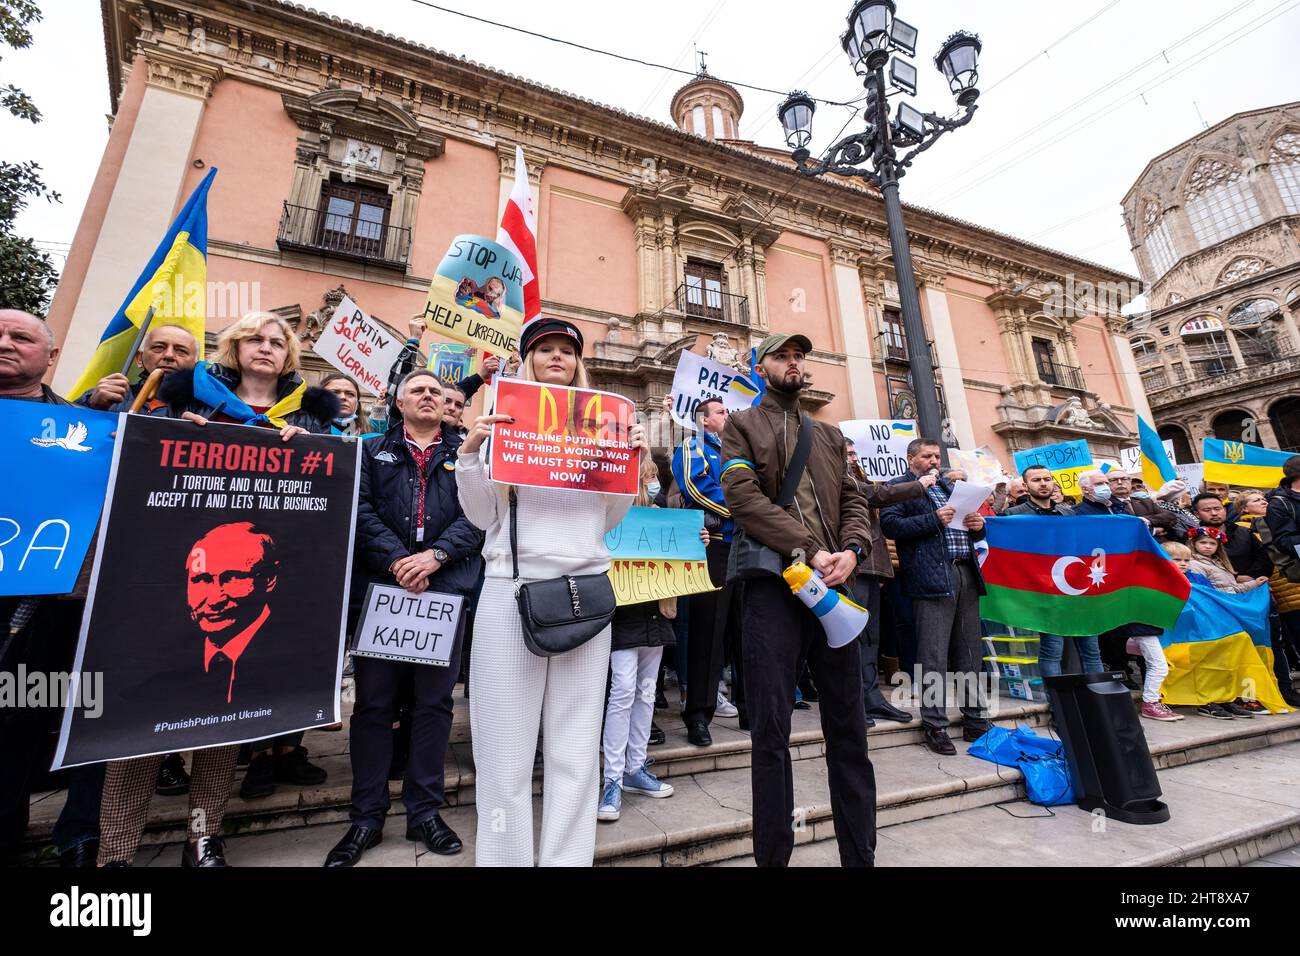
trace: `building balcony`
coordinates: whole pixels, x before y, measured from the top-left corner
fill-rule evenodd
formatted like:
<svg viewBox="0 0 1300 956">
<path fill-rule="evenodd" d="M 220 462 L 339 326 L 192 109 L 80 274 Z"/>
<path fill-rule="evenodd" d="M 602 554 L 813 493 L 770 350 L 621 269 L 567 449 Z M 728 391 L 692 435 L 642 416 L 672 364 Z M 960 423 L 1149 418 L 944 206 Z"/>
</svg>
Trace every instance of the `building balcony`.
<svg viewBox="0 0 1300 956">
<path fill-rule="evenodd" d="M 411 245 L 411 229 L 406 227 L 386 226 L 376 222 L 355 221 L 350 217 L 322 214 L 321 209 L 293 205 L 285 201 L 277 235 L 277 245 L 281 250 L 303 252 L 349 260 L 404 272 L 409 264 Z"/>
<path fill-rule="evenodd" d="M 885 362 L 901 365 L 909 365 L 911 361 L 906 342 L 886 332 L 881 332 L 876 335 L 876 352 Z M 932 340 L 927 340 L 927 347 L 932 368 L 938 368 L 938 363 Z"/>
<path fill-rule="evenodd" d="M 687 315 L 748 326 L 750 322 L 747 296 L 739 295 L 682 283 L 677 288 L 675 294 L 675 303 L 677 310 Z"/>
<path fill-rule="evenodd" d="M 1164 374 L 1144 373 L 1143 380 L 1148 399 L 1153 408 L 1168 406 L 1213 394 L 1228 392 L 1234 389 L 1258 387 L 1269 380 L 1289 375 L 1300 374 L 1300 355 L 1292 353 L 1276 357 L 1270 362 L 1255 362 L 1244 368 L 1236 368 L 1230 357 L 1225 361 L 1198 365 L 1192 378 L 1183 378 L 1181 366 L 1175 365 L 1176 375 L 1171 379 Z"/>
<path fill-rule="evenodd" d="M 1088 389 L 1081 369 L 1074 367 L 1052 363 L 1050 364 L 1040 364 L 1037 369 L 1040 380 L 1048 386 L 1084 391 Z"/>
</svg>

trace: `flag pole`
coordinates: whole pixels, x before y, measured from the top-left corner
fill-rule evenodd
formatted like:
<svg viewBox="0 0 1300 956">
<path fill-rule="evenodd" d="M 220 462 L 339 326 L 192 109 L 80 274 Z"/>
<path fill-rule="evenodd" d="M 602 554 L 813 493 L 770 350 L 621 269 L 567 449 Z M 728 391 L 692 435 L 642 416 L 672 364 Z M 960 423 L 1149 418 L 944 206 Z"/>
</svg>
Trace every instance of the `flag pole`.
<svg viewBox="0 0 1300 956">
<path fill-rule="evenodd" d="M 121 371 L 121 375 L 129 377 L 131 367 L 147 333 L 156 309 L 151 305 L 147 312 L 145 317 L 128 353 Z"/>
</svg>

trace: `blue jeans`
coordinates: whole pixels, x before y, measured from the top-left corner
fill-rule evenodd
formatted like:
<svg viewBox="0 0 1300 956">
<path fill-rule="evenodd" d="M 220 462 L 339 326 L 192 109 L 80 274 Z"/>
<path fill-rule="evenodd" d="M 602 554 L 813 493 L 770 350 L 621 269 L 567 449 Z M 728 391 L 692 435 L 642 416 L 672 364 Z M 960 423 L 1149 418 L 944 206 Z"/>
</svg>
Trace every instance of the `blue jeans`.
<svg viewBox="0 0 1300 956">
<path fill-rule="evenodd" d="M 1040 638 L 1039 663 L 1042 676 L 1047 677 L 1060 675 L 1065 638 L 1057 635 L 1042 634 Z M 1105 670 L 1101 660 L 1097 636 L 1080 636 L 1072 638 L 1078 651 L 1084 673 L 1100 672 Z"/>
</svg>

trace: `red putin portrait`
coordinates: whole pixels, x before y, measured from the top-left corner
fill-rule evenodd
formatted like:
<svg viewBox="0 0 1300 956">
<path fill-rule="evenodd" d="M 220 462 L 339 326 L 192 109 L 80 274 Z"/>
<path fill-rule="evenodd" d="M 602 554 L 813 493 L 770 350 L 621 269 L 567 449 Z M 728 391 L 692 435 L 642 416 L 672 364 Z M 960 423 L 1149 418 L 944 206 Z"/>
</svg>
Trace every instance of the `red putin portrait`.
<svg viewBox="0 0 1300 956">
<path fill-rule="evenodd" d="M 191 548 L 186 562 L 187 582 L 187 603 L 191 619 L 203 637 L 203 665 L 213 682 L 221 682 L 226 704 L 233 703 L 241 658 L 247 662 L 252 644 L 271 614 L 271 596 L 276 588 L 279 572 L 275 543 L 270 535 L 251 522 L 236 522 L 217 526 L 204 534 Z"/>
</svg>

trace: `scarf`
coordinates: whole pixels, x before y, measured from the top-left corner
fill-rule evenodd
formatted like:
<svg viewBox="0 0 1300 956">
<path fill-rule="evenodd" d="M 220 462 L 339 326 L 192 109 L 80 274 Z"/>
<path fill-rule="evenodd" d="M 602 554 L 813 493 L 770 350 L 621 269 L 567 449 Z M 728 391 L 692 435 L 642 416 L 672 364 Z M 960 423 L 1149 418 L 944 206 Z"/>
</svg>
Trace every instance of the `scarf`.
<svg viewBox="0 0 1300 956">
<path fill-rule="evenodd" d="M 257 414 L 223 382 L 208 371 L 209 363 L 201 360 L 194 369 L 194 397 L 215 410 L 219 409 L 232 418 L 240 420 L 246 425 L 270 425 L 281 429 L 287 425 L 286 416 L 299 410 L 307 387 L 306 382 L 300 382 L 296 388 L 269 408 L 264 414 Z"/>
</svg>

